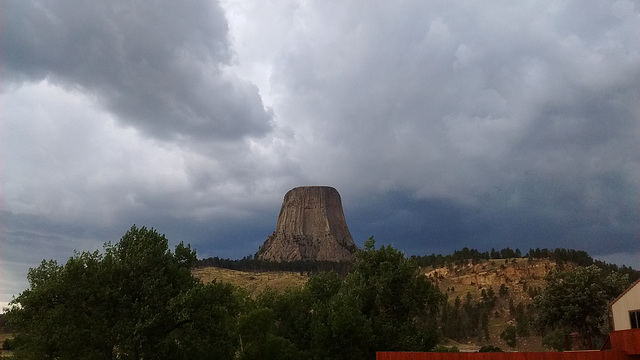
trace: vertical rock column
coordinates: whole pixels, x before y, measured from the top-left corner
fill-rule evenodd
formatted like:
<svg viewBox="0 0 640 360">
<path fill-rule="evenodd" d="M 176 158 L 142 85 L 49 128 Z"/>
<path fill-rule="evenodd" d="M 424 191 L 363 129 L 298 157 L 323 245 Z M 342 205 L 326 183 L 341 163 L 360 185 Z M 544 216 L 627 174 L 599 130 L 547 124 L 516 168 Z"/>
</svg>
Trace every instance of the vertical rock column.
<svg viewBox="0 0 640 360">
<path fill-rule="evenodd" d="M 345 220 L 340 196 L 337 190 L 331 187 L 323 186 L 306 186 L 293 188 L 285 195 L 277 223 L 276 231 L 265 241 L 256 254 L 257 259 L 267 260 L 280 262 L 285 261 L 310 260 L 345 261 L 351 260 L 356 247 Z"/>
</svg>

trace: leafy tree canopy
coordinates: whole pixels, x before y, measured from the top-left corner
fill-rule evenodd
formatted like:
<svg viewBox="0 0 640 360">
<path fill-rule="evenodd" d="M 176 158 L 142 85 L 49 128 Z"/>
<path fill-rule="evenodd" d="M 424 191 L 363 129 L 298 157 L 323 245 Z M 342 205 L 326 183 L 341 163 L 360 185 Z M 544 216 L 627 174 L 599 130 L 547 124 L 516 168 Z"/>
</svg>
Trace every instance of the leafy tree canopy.
<svg viewBox="0 0 640 360">
<path fill-rule="evenodd" d="M 358 251 L 351 271 L 344 279 L 332 272 L 312 276 L 304 289 L 287 291 L 279 294 L 270 291 L 257 299 L 261 306 L 272 308 L 276 316 L 276 331 L 279 335 L 291 340 L 301 351 L 310 354 L 309 358 L 320 359 L 369 359 L 378 350 L 428 351 L 436 344 L 438 333 L 436 323 L 437 314 L 446 297 L 421 273 L 414 259 L 408 259 L 399 251 L 389 246 L 376 249 L 374 238 L 369 238 L 363 250 Z"/>
<path fill-rule="evenodd" d="M 166 238 L 152 229 L 133 227 L 115 244 L 105 243 L 104 252 L 76 252 L 63 266 L 52 260 L 43 262 L 28 272 L 29 288 L 14 299 L 7 315 L 15 333 L 16 356 L 27 359 L 141 359 L 232 358 L 235 350 L 235 340 L 232 336 L 235 315 L 239 310 L 239 304 L 231 286 L 217 283 L 203 285 L 191 275 L 191 268 L 196 262 L 196 253 L 181 243 L 171 252 Z M 196 331 L 199 337 L 192 336 Z"/>
<path fill-rule="evenodd" d="M 559 270 L 550 272 L 546 277 L 547 286 L 543 292 L 535 298 L 535 304 L 540 308 L 539 323 L 552 329 L 561 329 L 569 332 L 576 331 L 583 335 L 598 335 L 606 332 L 606 317 L 608 304 L 628 286 L 630 282 L 628 276 L 615 272 L 606 274 L 602 269 L 595 265 L 591 265 L 587 267 L 578 267 L 568 270 Z"/>
</svg>

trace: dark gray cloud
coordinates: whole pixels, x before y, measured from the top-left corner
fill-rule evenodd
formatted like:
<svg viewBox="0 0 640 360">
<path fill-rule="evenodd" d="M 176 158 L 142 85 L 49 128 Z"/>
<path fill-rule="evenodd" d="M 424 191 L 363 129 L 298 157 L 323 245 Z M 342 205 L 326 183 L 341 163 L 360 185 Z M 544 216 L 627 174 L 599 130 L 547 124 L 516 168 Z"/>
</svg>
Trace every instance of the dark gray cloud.
<svg viewBox="0 0 640 360">
<path fill-rule="evenodd" d="M 372 222 L 370 228 L 389 235 L 408 249 L 422 249 L 421 237 L 430 245 L 442 243 L 450 247 L 469 246 L 562 246 L 584 248 L 596 253 L 638 251 L 638 196 L 640 165 L 638 160 L 640 60 L 636 38 L 640 34 L 634 24 L 639 12 L 636 3 L 620 1 L 611 3 L 592 2 L 593 8 L 578 2 L 491 5 L 412 2 L 400 4 L 370 4 L 365 11 L 360 5 L 336 7 L 318 3 L 304 4 L 291 15 L 300 20 L 288 35 L 291 46 L 282 49 L 273 77 L 283 102 L 276 105 L 282 123 L 297 129 L 306 141 L 296 143 L 297 151 L 315 162 L 302 165 L 306 175 L 339 184 L 345 190 L 362 196 L 387 198 L 375 207 L 383 223 Z M 448 204 L 441 217 L 428 215 L 437 204 Z M 356 219 L 377 216 L 356 209 Z M 406 203 L 396 205 L 387 195 L 406 199 Z"/>
<path fill-rule="evenodd" d="M 52 83 L 90 93 L 105 107 L 125 123 L 161 138 L 189 137 L 199 139 L 232 139 L 247 135 L 259 135 L 269 130 L 271 114 L 264 109 L 256 87 L 225 70 L 232 59 L 225 16 L 216 1 L 187 1 L 178 3 L 171 1 L 82 1 L 11 1 L 3 3 L 2 19 L 3 62 L 5 82 L 46 79 Z"/>
<path fill-rule="evenodd" d="M 105 241 L 116 241 L 133 224 L 155 227 L 174 243 L 183 240 L 192 244 L 201 256 L 240 257 L 254 253 L 275 227 L 283 195 L 295 185 L 334 185 L 341 193 L 347 221 L 358 245 L 371 235 L 410 254 L 446 253 L 465 246 L 485 250 L 496 248 L 564 247 L 581 249 L 606 260 L 640 266 L 640 159 L 638 155 L 640 132 L 640 55 L 637 1 L 615 0 L 455 3 L 444 1 L 404 1 L 395 3 L 298 1 L 142 2 L 22 1 L 2 2 L 1 60 L 3 65 L 2 147 L 3 161 L 2 251 L 0 265 L 0 303 L 24 287 L 24 271 L 44 258 L 66 259 L 74 250 L 96 250 Z"/>
</svg>

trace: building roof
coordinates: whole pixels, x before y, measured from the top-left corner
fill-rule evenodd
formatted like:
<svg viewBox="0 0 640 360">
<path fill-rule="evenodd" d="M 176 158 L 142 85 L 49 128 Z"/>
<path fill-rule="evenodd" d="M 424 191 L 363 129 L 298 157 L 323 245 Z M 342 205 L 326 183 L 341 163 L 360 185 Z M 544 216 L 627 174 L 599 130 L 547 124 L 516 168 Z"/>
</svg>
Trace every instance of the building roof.
<svg viewBox="0 0 640 360">
<path fill-rule="evenodd" d="M 610 308 L 621 298 L 633 288 L 639 284 L 640 284 L 640 278 L 637 280 L 624 291 L 609 304 L 609 308 Z"/>
</svg>

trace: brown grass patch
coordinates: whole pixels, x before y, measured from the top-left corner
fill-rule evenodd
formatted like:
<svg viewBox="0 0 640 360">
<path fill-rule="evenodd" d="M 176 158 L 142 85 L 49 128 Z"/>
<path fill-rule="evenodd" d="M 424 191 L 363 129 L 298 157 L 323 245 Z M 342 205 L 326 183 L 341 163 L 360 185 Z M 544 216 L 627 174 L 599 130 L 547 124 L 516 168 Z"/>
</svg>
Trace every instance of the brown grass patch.
<svg viewBox="0 0 640 360">
<path fill-rule="evenodd" d="M 198 278 L 204 283 L 209 283 L 215 280 L 222 282 L 229 283 L 244 289 L 252 296 L 256 296 L 267 289 L 284 290 L 290 287 L 301 288 L 306 282 L 308 277 L 295 272 L 248 272 L 232 270 L 214 267 L 207 267 L 205 268 L 197 268 L 192 271 L 193 275 Z"/>
</svg>

